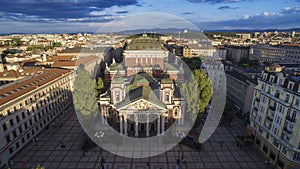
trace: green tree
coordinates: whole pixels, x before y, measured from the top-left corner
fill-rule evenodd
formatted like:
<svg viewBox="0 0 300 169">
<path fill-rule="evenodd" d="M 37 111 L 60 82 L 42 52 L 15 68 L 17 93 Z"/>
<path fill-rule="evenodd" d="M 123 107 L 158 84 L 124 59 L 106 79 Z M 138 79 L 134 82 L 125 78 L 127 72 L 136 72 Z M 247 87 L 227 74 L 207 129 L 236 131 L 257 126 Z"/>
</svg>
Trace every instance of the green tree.
<svg viewBox="0 0 300 169">
<path fill-rule="evenodd" d="M 75 79 L 74 86 L 74 94 L 73 92 L 74 103 L 76 111 L 80 111 L 82 115 L 84 118 L 88 118 L 94 116 L 96 116 L 98 111 L 96 99 L 94 95 L 95 85 L 94 87 L 95 83 L 90 77 L 90 76 L 89 72 L 83 69 L 77 69 L 78 73 Z"/>
<path fill-rule="evenodd" d="M 55 42 L 53 45 L 53 47 L 61 47 L 63 45 L 59 42 Z"/>
<path fill-rule="evenodd" d="M 212 83 L 209 77 L 207 77 L 206 72 L 205 70 L 201 69 L 197 69 L 193 71 L 193 73 L 195 80 L 198 84 L 198 89 L 200 96 L 199 110 L 200 112 L 204 112 L 205 109 L 209 103 L 209 102 L 211 99 L 213 91 L 212 90 Z"/>
<path fill-rule="evenodd" d="M 97 81 L 97 83 L 95 82 L 96 83 L 95 86 L 95 96 L 98 97 L 100 93 L 101 94 L 103 91 L 103 89 L 105 85 L 103 80 L 100 76 Z"/>
<path fill-rule="evenodd" d="M 45 169 L 45 167 L 39 165 L 35 168 L 38 169 Z"/>
<path fill-rule="evenodd" d="M 187 111 L 190 116 L 190 118 L 193 120 L 197 119 L 196 123 L 200 120 L 198 114 L 204 112 L 204 111 L 212 97 L 212 85 L 211 81 L 207 76 L 205 70 L 196 69 L 193 71 L 194 79 L 195 80 L 190 80 L 190 81 L 183 84 L 181 90 L 183 94 L 187 101 Z M 197 90 L 195 90 L 196 85 L 197 86 Z"/>
<path fill-rule="evenodd" d="M 187 113 L 189 114 L 189 118 L 193 120 L 198 116 L 199 112 L 199 94 L 198 90 L 193 89 L 198 85 L 196 81 L 192 80 L 192 81 L 184 83 L 183 84 L 181 90 L 181 94 L 182 92 L 185 98 L 186 98 L 187 104 Z"/>
</svg>

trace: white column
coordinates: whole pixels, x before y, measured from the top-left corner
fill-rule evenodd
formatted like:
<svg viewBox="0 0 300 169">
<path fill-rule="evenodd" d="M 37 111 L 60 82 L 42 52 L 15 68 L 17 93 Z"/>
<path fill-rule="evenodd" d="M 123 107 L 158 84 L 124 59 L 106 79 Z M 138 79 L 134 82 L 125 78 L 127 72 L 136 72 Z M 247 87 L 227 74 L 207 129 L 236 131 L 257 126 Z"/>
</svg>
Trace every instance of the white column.
<svg viewBox="0 0 300 169">
<path fill-rule="evenodd" d="M 161 134 L 160 133 L 160 115 L 158 115 L 157 122 L 157 135 Z"/>
<path fill-rule="evenodd" d="M 128 135 L 127 132 L 128 129 L 127 124 L 127 116 L 125 114 L 124 119 L 124 135 L 127 136 Z"/>
<path fill-rule="evenodd" d="M 183 105 L 184 106 L 180 109 L 181 119 L 181 125 L 184 125 L 184 118 L 185 106 Z"/>
<path fill-rule="evenodd" d="M 181 110 L 180 109 L 176 109 L 178 110 L 178 115 L 179 119 L 178 124 L 181 125 L 182 123 L 182 119 Z"/>
<path fill-rule="evenodd" d="M 135 115 L 135 137 L 138 137 L 138 118 L 136 114 Z"/>
<path fill-rule="evenodd" d="M 166 117 L 162 116 L 162 134 L 164 134 L 165 126 L 165 118 Z"/>
<path fill-rule="evenodd" d="M 146 128 L 146 137 L 149 137 L 149 114 L 147 114 Z"/>
<path fill-rule="evenodd" d="M 120 134 L 123 134 L 123 120 L 122 115 L 119 115 L 120 131 Z"/>
<path fill-rule="evenodd" d="M 104 108 L 100 106 L 101 114 L 101 118 L 102 124 L 105 124 L 105 120 L 104 117 L 105 119 L 104 112 Z"/>
<path fill-rule="evenodd" d="M 105 114 L 104 118 L 105 120 L 105 124 L 109 124 L 107 122 L 108 111 L 108 107 L 105 108 L 105 113 L 103 114 Z"/>
</svg>

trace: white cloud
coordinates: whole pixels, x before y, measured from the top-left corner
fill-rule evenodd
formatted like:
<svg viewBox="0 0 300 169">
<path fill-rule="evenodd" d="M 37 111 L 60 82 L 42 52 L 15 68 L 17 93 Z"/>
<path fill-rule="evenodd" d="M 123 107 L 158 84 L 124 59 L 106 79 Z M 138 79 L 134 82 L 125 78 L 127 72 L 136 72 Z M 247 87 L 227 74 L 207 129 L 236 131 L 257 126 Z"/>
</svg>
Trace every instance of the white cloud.
<svg viewBox="0 0 300 169">
<path fill-rule="evenodd" d="M 264 12 L 263 15 L 264 16 L 269 16 L 269 13 L 268 12 Z"/>
<path fill-rule="evenodd" d="M 245 20 L 250 18 L 250 15 L 245 15 L 241 18 L 244 19 L 245 19 Z"/>
</svg>

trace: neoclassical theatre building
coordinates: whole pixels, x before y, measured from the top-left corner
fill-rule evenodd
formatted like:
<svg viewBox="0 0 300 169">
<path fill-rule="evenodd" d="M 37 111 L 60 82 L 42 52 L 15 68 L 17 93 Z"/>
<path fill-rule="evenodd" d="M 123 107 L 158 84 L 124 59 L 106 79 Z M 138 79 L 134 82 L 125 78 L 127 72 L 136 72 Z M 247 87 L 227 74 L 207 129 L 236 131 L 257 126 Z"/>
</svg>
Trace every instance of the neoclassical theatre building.
<svg viewBox="0 0 300 169">
<path fill-rule="evenodd" d="M 128 44 L 124 52 L 124 62 L 107 66 L 105 73 L 105 80 L 110 82 L 110 89 L 100 96 L 100 109 L 105 123 L 109 124 L 121 134 L 134 137 L 149 137 L 161 134 L 166 130 L 177 120 L 179 124 L 183 124 L 183 110 L 184 106 L 181 96 L 179 87 L 184 80 L 184 71 L 182 66 L 176 58 L 170 59 L 171 55 L 167 50 L 162 47 L 162 42 L 157 38 L 152 38 L 144 35 L 131 40 Z"/>
</svg>

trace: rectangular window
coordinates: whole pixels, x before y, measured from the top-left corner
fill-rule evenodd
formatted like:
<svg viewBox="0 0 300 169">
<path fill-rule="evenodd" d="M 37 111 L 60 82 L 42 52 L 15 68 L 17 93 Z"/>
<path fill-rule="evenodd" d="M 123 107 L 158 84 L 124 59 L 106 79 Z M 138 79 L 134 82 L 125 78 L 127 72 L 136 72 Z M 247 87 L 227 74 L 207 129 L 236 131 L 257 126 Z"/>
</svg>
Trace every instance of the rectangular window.
<svg viewBox="0 0 300 169">
<path fill-rule="evenodd" d="M 263 148 L 263 150 L 266 154 L 268 152 L 268 148 L 264 145 Z"/>
<path fill-rule="evenodd" d="M 20 119 L 18 115 L 16 117 L 16 121 L 19 122 L 20 122 Z"/>
<path fill-rule="evenodd" d="M 296 98 L 295 102 L 295 106 L 297 106 L 298 108 L 300 100 L 297 98 Z"/>
<path fill-rule="evenodd" d="M 26 113 L 22 112 L 22 118 L 25 119 L 25 114 Z"/>
<path fill-rule="evenodd" d="M 10 125 L 13 126 L 14 124 L 13 119 L 10 120 Z"/>
<path fill-rule="evenodd" d="M 300 161 L 300 153 L 294 153 L 294 155 L 293 159 L 297 161 Z"/>
<path fill-rule="evenodd" d="M 7 143 L 9 143 L 11 140 L 9 135 L 7 135 L 6 138 Z"/>
<path fill-rule="evenodd" d="M 290 98 L 290 95 L 287 94 L 285 100 L 286 103 L 288 103 Z"/>
<path fill-rule="evenodd" d="M 118 92 L 116 92 L 116 102 L 119 102 L 120 100 L 120 93 Z"/>
<path fill-rule="evenodd" d="M 16 138 L 17 136 L 16 130 L 14 130 L 13 133 L 13 137 Z"/>
<path fill-rule="evenodd" d="M 12 154 L 13 152 L 12 146 L 10 149 L 9 147 L 9 153 Z"/>
<path fill-rule="evenodd" d="M 2 126 L 4 133 L 7 129 L 6 123 L 5 122 Z"/>
</svg>

